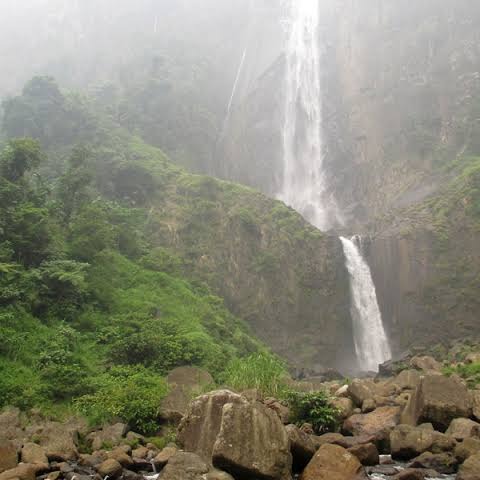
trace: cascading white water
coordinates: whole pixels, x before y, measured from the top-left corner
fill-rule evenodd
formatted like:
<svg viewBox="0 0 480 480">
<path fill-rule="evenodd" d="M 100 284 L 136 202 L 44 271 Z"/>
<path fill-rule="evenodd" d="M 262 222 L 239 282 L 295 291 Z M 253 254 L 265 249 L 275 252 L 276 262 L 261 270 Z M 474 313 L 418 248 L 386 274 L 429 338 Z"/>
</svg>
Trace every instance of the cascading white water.
<svg viewBox="0 0 480 480">
<path fill-rule="evenodd" d="M 361 252 L 360 237 L 356 236 L 351 239 L 340 237 L 346 258 L 346 266 L 350 276 L 351 302 L 351 313 L 353 324 L 355 348 L 360 367 L 364 370 L 373 371 L 378 371 L 378 365 L 391 358 L 391 352 L 388 340 L 384 328 L 370 269 Z"/>
<path fill-rule="evenodd" d="M 288 20 L 289 34 L 286 52 L 285 113 L 283 132 L 283 182 L 278 197 L 298 211 L 314 225 L 324 231 L 341 222 L 335 202 L 328 192 L 323 165 L 322 125 L 321 98 L 319 31 L 319 0 L 290 0 L 288 4 Z"/>
<path fill-rule="evenodd" d="M 243 53 L 234 82 L 230 98 L 227 109 L 227 118 L 229 116 L 237 88 L 240 77 L 242 72 L 246 57 L 247 51 L 246 47 Z"/>
<path fill-rule="evenodd" d="M 327 230 L 343 223 L 338 207 L 328 187 L 328 181 L 324 168 L 322 109 L 320 65 L 321 54 L 319 46 L 319 0 L 288 0 L 288 17 L 287 24 L 289 28 L 286 52 L 285 111 L 283 130 L 283 182 L 278 197 L 299 212 L 309 221 L 321 230 Z M 345 255 L 347 268 L 350 274 L 351 292 L 351 308 L 356 352 L 360 369 L 376 371 L 379 364 L 391 357 L 390 350 L 383 325 L 369 266 L 363 258 L 355 242 L 341 237 Z"/>
</svg>

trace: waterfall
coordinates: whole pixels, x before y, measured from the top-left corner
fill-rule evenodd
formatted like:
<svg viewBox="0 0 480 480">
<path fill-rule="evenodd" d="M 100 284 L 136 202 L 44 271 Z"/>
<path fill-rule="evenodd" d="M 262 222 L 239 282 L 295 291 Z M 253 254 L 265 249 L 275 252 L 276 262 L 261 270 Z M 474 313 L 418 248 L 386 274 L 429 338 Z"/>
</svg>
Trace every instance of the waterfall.
<svg viewBox="0 0 480 480">
<path fill-rule="evenodd" d="M 246 47 L 243 53 L 234 82 L 230 98 L 227 109 L 227 118 L 230 113 L 233 102 L 237 88 L 240 77 L 242 72 L 246 57 L 247 51 Z"/>
<path fill-rule="evenodd" d="M 353 322 L 354 340 L 357 357 L 361 370 L 378 371 L 378 365 L 391 358 L 391 351 L 384 328 L 370 269 L 361 252 L 360 237 L 356 236 L 351 239 L 340 237 L 346 258 L 346 266 L 350 276 L 351 302 L 351 314 Z"/>
<path fill-rule="evenodd" d="M 330 191 L 324 167 L 324 156 L 322 114 L 322 94 L 320 68 L 321 59 L 319 22 L 320 18 L 320 0 L 288 0 L 288 38 L 286 52 L 285 96 L 283 134 L 283 181 L 277 197 L 298 211 L 311 223 L 321 230 L 327 230 L 339 225 L 343 225 L 343 221 L 334 198 Z M 370 269 L 355 242 L 342 237 L 341 239 L 345 253 L 346 265 L 350 275 L 351 307 L 355 348 L 360 369 L 376 371 L 379 364 L 390 358 L 390 350 L 383 325 Z"/>
<path fill-rule="evenodd" d="M 286 70 L 283 139 L 283 182 L 277 197 L 294 208 L 313 224 L 322 230 L 327 230 L 336 224 L 341 223 L 335 201 L 328 192 L 324 169 L 324 155 L 322 141 L 322 126 L 319 33 L 319 0 L 291 0 L 288 5 L 288 19 L 287 24 L 289 29 L 286 53 Z"/>
</svg>

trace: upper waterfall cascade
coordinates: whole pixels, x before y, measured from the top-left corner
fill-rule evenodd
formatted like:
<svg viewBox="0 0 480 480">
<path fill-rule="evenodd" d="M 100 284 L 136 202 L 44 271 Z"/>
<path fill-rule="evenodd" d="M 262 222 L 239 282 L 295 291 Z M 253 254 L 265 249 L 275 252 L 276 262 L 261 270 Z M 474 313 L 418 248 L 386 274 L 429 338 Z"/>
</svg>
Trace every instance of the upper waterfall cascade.
<svg viewBox="0 0 480 480">
<path fill-rule="evenodd" d="M 324 168 L 324 154 L 322 142 L 322 128 L 320 62 L 321 54 L 318 41 L 319 33 L 319 0 L 292 0 L 289 5 L 288 22 L 289 31 L 286 52 L 285 113 L 283 129 L 283 182 L 278 197 L 298 211 L 314 225 L 324 231 L 341 223 L 335 201 L 329 193 Z"/>
<path fill-rule="evenodd" d="M 285 112 L 283 130 L 283 182 L 278 197 L 299 212 L 309 221 L 321 230 L 327 230 L 343 223 L 338 207 L 328 185 L 328 178 L 325 172 L 322 117 L 321 58 L 319 27 L 320 5 L 319 0 L 290 0 L 288 22 L 289 32 L 286 50 Z M 355 347 L 360 369 L 376 371 L 379 364 L 390 358 L 391 354 L 377 301 L 375 288 L 369 267 L 354 241 L 341 238 L 346 259 L 346 265 L 350 275 L 351 291 L 351 309 Z"/>
<path fill-rule="evenodd" d="M 357 236 L 350 239 L 341 237 L 346 260 L 346 264 L 350 277 L 350 284 L 352 300 L 351 306 L 356 354 L 361 368 L 370 371 L 377 371 L 380 364 L 391 358 L 391 352 L 383 324 L 370 269 L 361 252 L 361 238 Z"/>
</svg>

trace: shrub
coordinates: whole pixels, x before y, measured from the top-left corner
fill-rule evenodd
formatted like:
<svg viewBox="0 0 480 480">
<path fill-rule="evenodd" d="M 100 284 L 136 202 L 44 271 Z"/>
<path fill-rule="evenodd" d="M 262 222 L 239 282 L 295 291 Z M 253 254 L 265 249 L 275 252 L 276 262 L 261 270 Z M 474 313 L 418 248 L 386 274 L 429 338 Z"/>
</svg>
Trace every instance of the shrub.
<svg viewBox="0 0 480 480">
<path fill-rule="evenodd" d="M 158 426 L 158 409 L 161 401 L 168 391 L 167 385 L 164 379 L 141 366 L 132 367 L 117 367 L 98 377 L 95 383 L 96 392 L 76 399 L 74 403 L 77 410 L 88 418 L 92 424 L 97 425 L 113 421 L 118 418 L 128 423 L 131 428 L 141 433 L 148 434 L 154 433 Z"/>
<path fill-rule="evenodd" d="M 480 382 L 480 363 L 473 363 L 471 364 L 461 365 L 454 367 L 446 367 L 443 373 L 449 376 L 453 374 L 457 374 L 463 378 L 467 380 L 467 383 L 470 388 L 475 388 Z"/>
<path fill-rule="evenodd" d="M 338 419 L 338 411 L 330 405 L 330 399 L 326 392 L 322 391 L 306 392 L 291 391 L 286 392 L 285 396 L 291 411 L 293 421 L 299 426 L 304 423 L 310 423 L 317 434 L 321 434 L 335 429 Z"/>
<path fill-rule="evenodd" d="M 286 371 L 283 363 L 271 354 L 267 353 L 257 353 L 249 356 L 243 359 L 235 359 L 229 362 L 221 379 L 226 385 L 238 390 L 257 389 L 265 395 L 276 396 L 285 388 L 284 380 L 286 375 Z"/>
</svg>

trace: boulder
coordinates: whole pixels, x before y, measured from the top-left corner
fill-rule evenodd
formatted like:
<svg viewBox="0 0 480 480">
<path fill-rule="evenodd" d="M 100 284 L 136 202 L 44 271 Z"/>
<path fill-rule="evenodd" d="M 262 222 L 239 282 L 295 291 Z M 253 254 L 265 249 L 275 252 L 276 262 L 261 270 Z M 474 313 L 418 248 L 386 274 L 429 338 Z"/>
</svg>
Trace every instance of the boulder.
<svg viewBox="0 0 480 480">
<path fill-rule="evenodd" d="M 414 356 L 410 361 L 410 366 L 415 369 L 426 372 L 440 372 L 442 369 L 442 365 L 431 356 Z"/>
<path fill-rule="evenodd" d="M 44 449 L 49 461 L 62 461 L 60 462 L 75 460 L 78 454 L 76 443 L 78 432 L 73 428 L 67 428 L 66 425 L 59 422 L 47 422 L 36 432 L 36 436 L 39 440 L 38 444 Z"/>
<path fill-rule="evenodd" d="M 412 395 L 402 415 L 402 423 L 406 424 L 415 425 L 426 422 L 431 422 L 436 430 L 445 431 L 453 419 L 461 417 L 469 417 L 471 412 L 471 401 L 466 386 L 455 377 L 447 377 L 439 375 L 428 375 L 423 377 L 417 389 Z"/>
<path fill-rule="evenodd" d="M 203 389 L 209 385 L 214 384 L 214 380 L 208 372 L 197 367 L 189 366 L 178 367 L 171 371 L 167 377 L 167 381 L 170 388 L 168 393 L 161 402 L 160 409 L 160 415 L 164 421 L 175 424 L 178 424 L 186 412 L 192 397 L 201 393 Z"/>
<path fill-rule="evenodd" d="M 145 459 L 148 457 L 150 450 L 147 448 L 143 446 L 137 448 L 132 451 L 132 457 L 134 458 L 141 459 Z"/>
<path fill-rule="evenodd" d="M 222 415 L 221 427 L 213 448 L 212 462 L 215 467 L 230 474 L 238 480 L 249 479 L 258 477 L 267 480 L 286 480 L 291 478 L 292 457 L 289 446 L 289 438 L 282 423 L 276 413 L 259 403 L 252 403 L 245 400 L 241 402 L 231 403 L 224 405 Z"/>
<path fill-rule="evenodd" d="M 129 431 L 126 436 L 126 439 L 130 444 L 135 445 L 144 445 L 145 443 L 145 438 L 143 435 L 136 433 L 132 431 Z"/>
<path fill-rule="evenodd" d="M 121 467 L 127 468 L 127 469 L 133 466 L 134 464 L 132 457 L 126 453 L 125 449 L 121 448 L 117 448 L 107 454 L 108 459 L 113 459 L 115 460 L 123 466 Z"/>
<path fill-rule="evenodd" d="M 472 411 L 474 418 L 480 421 L 480 390 L 474 390 L 470 392 L 470 396 L 472 404 Z"/>
<path fill-rule="evenodd" d="M 290 449 L 292 456 L 294 471 L 302 471 L 310 461 L 317 449 L 312 437 L 302 431 L 295 425 L 287 425 L 285 428 L 290 441 Z"/>
<path fill-rule="evenodd" d="M 375 436 L 375 443 L 384 445 L 388 444 L 390 432 L 399 422 L 400 416 L 400 408 L 396 406 L 388 406 L 386 407 L 380 407 L 368 414 L 357 414 L 350 417 L 343 423 L 343 432 L 355 436 Z"/>
<path fill-rule="evenodd" d="M 465 418 L 458 418 L 453 420 L 445 433 L 451 436 L 457 440 L 461 441 L 465 439 L 474 437 L 476 438 L 480 437 L 480 424 L 469 419 Z"/>
<path fill-rule="evenodd" d="M 196 398 L 190 404 L 187 411 L 178 428 L 177 435 L 177 441 L 186 451 L 195 453 L 207 461 L 211 461 L 214 444 L 220 431 L 223 415 L 223 406 L 229 403 L 238 404 L 242 404 L 247 401 L 241 396 L 228 390 L 217 390 Z"/>
<path fill-rule="evenodd" d="M 433 433 L 426 429 L 418 428 L 407 425 L 400 425 L 395 427 L 390 434 L 390 445 L 392 457 L 396 459 L 404 460 L 408 460 L 416 457 L 430 449 L 433 443 Z"/>
<path fill-rule="evenodd" d="M 324 444 L 317 452 L 307 466 L 300 477 L 300 480 L 363 480 L 368 478 L 364 469 L 359 460 L 353 455 L 343 448 L 336 445 Z"/>
<path fill-rule="evenodd" d="M 372 398 L 376 394 L 374 381 L 370 379 L 354 379 L 348 387 L 348 394 L 349 396 L 357 407 L 361 407 L 363 403 L 366 399 Z"/>
<path fill-rule="evenodd" d="M 333 444 L 338 443 L 336 442 L 345 438 L 342 434 L 338 433 L 327 433 L 320 436 L 311 435 L 312 440 L 314 443 L 317 450 L 323 445 L 326 444 Z"/>
<path fill-rule="evenodd" d="M 107 446 L 110 448 L 114 447 L 120 444 L 128 431 L 127 425 L 122 423 L 117 423 L 113 425 L 105 426 L 100 430 L 90 433 L 87 437 L 87 441 L 91 442 L 91 446 L 93 450 L 99 450 L 105 446 Z"/>
<path fill-rule="evenodd" d="M 391 480 L 423 480 L 429 478 L 433 478 L 438 477 L 437 471 L 429 470 L 412 468 L 408 468 L 391 477 Z"/>
<path fill-rule="evenodd" d="M 352 447 L 348 449 L 348 452 L 354 455 L 359 460 L 362 465 L 367 466 L 374 466 L 380 463 L 379 453 L 377 447 L 372 443 L 365 444 L 361 444 Z"/>
<path fill-rule="evenodd" d="M 332 407 L 336 408 L 338 412 L 338 418 L 341 422 L 346 419 L 352 415 L 354 407 L 353 402 L 350 398 L 345 397 L 333 398 L 330 403 Z"/>
<path fill-rule="evenodd" d="M 403 370 L 392 380 L 392 384 L 400 391 L 407 390 L 413 390 L 417 388 L 420 382 L 421 378 L 421 374 L 416 370 Z"/>
<path fill-rule="evenodd" d="M 95 467 L 99 475 L 103 478 L 107 476 L 112 479 L 119 478 L 122 474 L 123 469 L 121 464 L 117 460 L 113 459 L 107 459 L 100 464 Z"/>
<path fill-rule="evenodd" d="M 23 463 L 38 464 L 48 464 L 48 459 L 44 448 L 34 443 L 27 443 L 22 447 L 21 454 L 21 460 Z"/>
<path fill-rule="evenodd" d="M 286 406 L 281 403 L 277 400 L 273 398 L 267 398 L 263 402 L 267 407 L 275 412 L 278 416 L 284 425 L 289 424 L 290 414 L 290 409 Z"/>
<path fill-rule="evenodd" d="M 12 469 L 6 471 L 0 474 L 0 480 L 35 480 L 37 475 L 41 472 L 48 470 L 48 465 L 34 464 L 19 464 L 18 466 Z"/>
<path fill-rule="evenodd" d="M 480 454 L 480 439 L 474 438 L 468 438 L 461 442 L 455 447 L 454 454 L 457 460 L 462 463 L 468 458 L 473 455 Z"/>
<path fill-rule="evenodd" d="M 16 467 L 18 463 L 18 454 L 16 445 L 12 441 L 8 440 L 4 440 L 0 439 L 0 473 L 5 471 L 10 470 Z"/>
<path fill-rule="evenodd" d="M 208 473 L 205 480 L 235 480 L 232 476 L 225 472 L 220 471 L 215 469 L 214 469 Z"/>
<path fill-rule="evenodd" d="M 89 468 L 94 468 L 105 460 L 106 460 L 106 454 L 100 454 L 99 452 L 95 452 L 92 454 L 80 454 L 78 457 L 78 464 Z"/>
<path fill-rule="evenodd" d="M 178 449 L 174 446 L 168 446 L 161 450 L 162 451 L 157 454 L 153 460 L 154 463 L 156 467 L 160 469 L 164 467 L 173 456 L 177 453 Z"/>
<path fill-rule="evenodd" d="M 170 458 L 167 464 L 160 474 L 160 480 L 205 480 L 205 476 L 210 470 L 209 465 L 201 458 L 195 454 L 187 452 L 178 452 Z"/>
<path fill-rule="evenodd" d="M 144 476 L 140 474 L 127 469 L 124 469 L 122 475 L 122 480 L 145 480 L 145 478 Z M 78 479 L 74 479 L 72 480 L 76 480 Z"/>
<path fill-rule="evenodd" d="M 361 436 L 348 436 L 340 438 L 332 443 L 343 447 L 347 449 L 361 445 L 364 445 L 370 443 L 374 443 L 377 438 L 373 435 L 365 435 Z"/>
<path fill-rule="evenodd" d="M 372 398 L 367 398 L 369 399 L 365 399 L 362 405 L 362 413 L 369 413 L 375 410 L 376 406 L 376 403 L 374 399 Z"/>
<path fill-rule="evenodd" d="M 167 375 L 167 381 L 169 385 L 174 385 L 195 388 L 204 388 L 215 383 L 212 377 L 208 371 L 192 366 L 182 366 L 174 369 Z"/>
<path fill-rule="evenodd" d="M 441 474 L 451 474 L 456 472 L 457 467 L 458 463 L 455 457 L 450 453 L 440 453 L 436 454 L 429 452 L 423 452 L 420 456 L 415 458 L 410 465 L 411 468 L 416 468 L 431 469 Z"/>
<path fill-rule="evenodd" d="M 24 435 L 24 433 L 21 427 L 21 419 L 20 410 L 16 408 L 6 408 L 0 415 L 0 440 L 12 440 L 17 447 L 21 447 L 21 440 Z"/>
<path fill-rule="evenodd" d="M 480 454 L 476 454 L 471 456 L 462 464 L 460 468 L 457 476 L 457 480 L 480 480 Z"/>
</svg>

